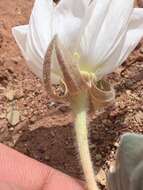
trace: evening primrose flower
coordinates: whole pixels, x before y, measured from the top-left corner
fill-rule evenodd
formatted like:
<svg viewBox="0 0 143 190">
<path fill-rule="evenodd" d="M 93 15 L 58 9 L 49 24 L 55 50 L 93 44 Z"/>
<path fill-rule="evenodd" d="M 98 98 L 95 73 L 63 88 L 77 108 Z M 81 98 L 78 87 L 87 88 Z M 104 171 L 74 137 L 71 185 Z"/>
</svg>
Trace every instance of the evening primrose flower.
<svg viewBox="0 0 143 190">
<path fill-rule="evenodd" d="M 75 4 L 75 0 L 61 0 L 56 6 L 52 0 L 36 0 L 32 12 L 29 23 L 28 25 L 18 26 L 13 28 L 13 34 L 27 62 L 34 73 L 42 79 L 44 57 L 47 49 L 51 41 L 56 34 L 66 49 L 70 51 L 77 60 L 80 70 L 95 74 L 98 80 L 107 74 L 110 73 L 125 60 L 138 43 L 143 35 L 143 9 L 139 8 L 133 8 L 133 0 L 77 0 Z M 59 74 L 56 64 L 52 68 L 52 72 L 55 76 Z"/>
<path fill-rule="evenodd" d="M 58 5 L 55 5 L 52 0 L 36 0 L 34 5 L 29 24 L 27 25 L 15 27 L 13 29 L 13 34 L 26 60 L 33 72 L 43 80 L 45 85 L 45 88 L 52 97 L 59 97 L 54 91 L 52 85 L 51 74 L 53 75 L 53 79 L 60 76 L 60 81 L 64 88 L 64 94 L 61 98 L 66 98 L 70 101 L 73 112 L 75 116 L 75 129 L 80 159 L 83 168 L 88 190 L 99 190 L 95 177 L 89 149 L 88 136 L 88 130 L 86 126 L 86 118 L 87 108 L 90 107 L 100 108 L 112 102 L 115 96 L 113 88 L 105 81 L 101 80 L 106 74 L 110 73 L 125 60 L 138 43 L 143 35 L 143 9 L 133 8 L 134 0 L 77 0 L 76 2 L 73 0 L 61 0 Z"/>
</svg>

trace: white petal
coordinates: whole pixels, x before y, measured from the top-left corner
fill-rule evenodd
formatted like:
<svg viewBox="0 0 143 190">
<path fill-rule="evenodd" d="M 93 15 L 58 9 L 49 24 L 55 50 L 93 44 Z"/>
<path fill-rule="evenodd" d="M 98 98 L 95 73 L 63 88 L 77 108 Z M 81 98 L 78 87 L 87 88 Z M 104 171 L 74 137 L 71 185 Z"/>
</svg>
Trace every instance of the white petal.
<svg viewBox="0 0 143 190">
<path fill-rule="evenodd" d="M 32 34 L 30 32 L 30 28 L 29 26 L 29 31 L 27 36 L 26 47 L 26 51 L 25 60 L 26 60 L 28 65 L 34 74 L 35 73 L 41 80 L 43 75 L 43 70 L 42 65 L 43 59 L 38 52 L 38 44 L 37 47 L 35 45 L 33 41 L 35 39 L 28 34 Z M 40 47 L 39 48 L 40 50 Z"/>
<path fill-rule="evenodd" d="M 54 8 L 53 1 L 51 0 L 36 0 L 34 5 L 30 19 L 29 25 L 30 29 L 29 34 L 32 39 L 33 44 L 42 57 L 45 52 L 45 50 L 50 42 L 53 36 L 52 32 L 53 18 Z"/>
<path fill-rule="evenodd" d="M 22 52 L 23 56 L 25 52 L 25 46 L 27 33 L 28 29 L 28 25 L 24 25 L 22 26 L 17 26 L 12 28 L 12 33 L 19 47 Z"/>
<path fill-rule="evenodd" d="M 48 46 L 51 40 L 54 36 L 56 34 L 58 34 L 59 39 L 61 40 L 64 45 L 68 48 L 72 46 L 77 37 L 78 31 L 80 27 L 80 19 L 75 17 L 67 10 L 60 10 L 53 6 L 53 1 L 49 0 L 37 0 L 33 9 L 30 21 L 30 35 L 32 39 L 32 42 L 35 48 L 41 57 L 43 58 L 47 49 Z"/>
<path fill-rule="evenodd" d="M 125 33 L 120 39 L 118 42 L 116 47 L 114 47 L 114 51 L 103 61 L 105 62 L 103 62 L 97 66 L 96 65 L 95 72 L 95 73 L 98 79 L 100 79 L 104 76 L 114 71 L 117 65 L 118 61 L 119 58 L 122 51 L 122 50 L 124 43 L 126 35 Z"/>
<path fill-rule="evenodd" d="M 17 26 L 12 28 L 12 32 L 19 47 L 22 53 L 22 54 L 29 65 L 31 69 L 38 77 L 42 79 L 42 69 L 39 63 L 40 62 L 42 61 L 40 57 L 38 56 L 37 55 L 34 50 L 31 43 L 31 38 L 29 41 L 27 33 L 29 32 L 29 26 L 27 25 L 23 25 L 21 26 Z"/>
<path fill-rule="evenodd" d="M 143 36 L 143 9 L 135 8 L 131 17 L 127 32 L 122 39 L 117 47 L 114 51 L 99 67 L 96 71 L 96 74 L 98 78 L 102 78 L 105 75 L 112 72 L 117 66 L 123 63 L 123 61 L 125 61 L 129 55 L 137 45 Z"/>
<path fill-rule="evenodd" d="M 77 17 L 84 17 L 86 10 L 90 2 L 90 0 L 77 0 L 75 3 L 75 0 L 61 0 L 57 6 L 57 9 L 61 10 L 65 9 L 66 10 L 71 11 L 72 14 Z"/>
<path fill-rule="evenodd" d="M 33 72 L 39 77 L 42 79 L 43 62 L 46 51 L 50 42 L 55 34 L 58 34 L 58 36 L 61 41 L 67 48 L 71 48 L 73 47 L 78 35 L 76 34 L 79 34 L 80 22 L 79 18 L 74 17 L 72 13 L 67 10 L 60 10 L 60 11 L 53 5 L 53 1 L 51 0 L 36 0 L 33 8 L 29 23 L 28 28 L 25 34 L 26 38 L 27 39 L 21 40 L 20 36 L 23 36 L 23 33 L 20 31 L 16 33 L 15 31 L 15 34 L 17 41 L 20 47 L 24 47 L 23 50 L 23 54 Z M 52 68 L 57 70 L 57 66 L 55 64 Z M 56 72 L 57 74 L 57 71 L 53 71 Z"/>
<path fill-rule="evenodd" d="M 88 8 L 86 15 L 86 17 L 84 19 L 82 35 L 81 40 L 81 45 L 83 53 L 84 54 L 88 56 L 88 55 L 91 50 L 91 44 L 95 43 L 99 32 L 100 30 L 106 15 L 110 5 L 111 1 L 112 0 L 95 0 L 97 1 L 93 1 Z"/>
<path fill-rule="evenodd" d="M 56 12 L 55 16 L 54 27 L 55 34 L 58 34 L 58 36 L 60 40 L 65 46 L 67 48 L 73 49 L 77 40 L 79 37 L 79 33 L 81 24 L 81 20 L 75 17 L 73 17 L 73 15 L 66 11 L 67 12 Z"/>
<path fill-rule="evenodd" d="M 132 15 L 131 21 L 129 25 L 128 31 L 126 37 L 122 51 L 119 59 L 118 64 L 122 64 L 126 59 L 129 55 L 135 48 L 143 36 L 143 9 L 139 8 L 135 8 L 137 9 L 134 9 L 134 11 Z"/>
<path fill-rule="evenodd" d="M 32 71 L 39 77 L 42 79 L 42 66 L 44 55 L 45 50 L 50 42 L 52 37 L 52 32 L 51 27 L 53 8 L 54 10 L 53 1 L 51 0 L 36 0 L 34 5 L 30 19 L 29 26 L 28 24 L 26 30 L 21 30 L 26 27 L 24 26 L 20 26 L 13 29 L 13 33 L 18 44 L 21 50 L 23 55 Z"/>
<path fill-rule="evenodd" d="M 87 43 L 89 43 L 90 48 L 88 50 L 86 57 L 90 56 L 89 57 L 90 61 L 93 65 L 95 68 L 107 60 L 108 58 L 114 51 L 120 43 L 126 32 L 130 16 L 132 12 L 133 8 L 133 0 L 119 0 L 121 1 L 115 0 L 111 0 L 113 1 L 108 2 L 108 5 L 106 2 L 106 8 L 104 13 L 102 13 L 103 17 L 103 19 L 99 20 L 99 24 L 95 18 L 94 13 L 89 22 L 90 24 L 90 28 L 89 33 L 91 29 L 91 35 L 87 35 L 85 36 Z M 96 1 L 97 5 L 95 6 L 95 12 L 99 11 L 96 7 L 99 4 L 103 2 L 105 0 L 98 0 Z M 92 27 L 96 29 L 94 31 Z M 98 29 L 98 34 L 97 31 L 96 26 Z M 87 36 L 89 37 L 89 42 L 87 37 Z M 84 51 L 84 49 L 86 47 L 82 47 Z M 103 3 L 102 6 L 104 7 Z"/>
</svg>

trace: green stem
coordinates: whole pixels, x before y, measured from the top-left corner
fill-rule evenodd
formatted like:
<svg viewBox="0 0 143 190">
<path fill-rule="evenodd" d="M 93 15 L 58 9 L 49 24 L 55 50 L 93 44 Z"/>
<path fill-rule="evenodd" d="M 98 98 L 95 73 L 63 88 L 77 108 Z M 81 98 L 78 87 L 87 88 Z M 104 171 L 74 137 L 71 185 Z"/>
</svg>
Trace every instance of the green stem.
<svg viewBox="0 0 143 190">
<path fill-rule="evenodd" d="M 95 180 L 95 176 L 93 167 L 92 163 L 89 149 L 88 136 L 88 130 L 86 126 L 87 122 L 86 119 L 87 101 L 87 93 L 84 91 L 79 95 L 73 98 L 71 102 L 72 103 L 72 107 L 75 115 L 75 128 L 77 141 L 79 152 L 80 158 L 84 173 L 88 189 L 89 190 L 99 190 L 99 189 Z"/>
</svg>

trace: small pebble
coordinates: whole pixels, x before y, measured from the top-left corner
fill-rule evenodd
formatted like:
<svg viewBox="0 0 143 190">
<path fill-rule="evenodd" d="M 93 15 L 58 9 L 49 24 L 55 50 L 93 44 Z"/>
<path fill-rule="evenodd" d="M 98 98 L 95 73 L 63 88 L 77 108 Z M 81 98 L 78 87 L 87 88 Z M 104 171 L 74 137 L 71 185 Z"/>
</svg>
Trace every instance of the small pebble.
<svg viewBox="0 0 143 190">
<path fill-rule="evenodd" d="M 101 154 L 97 154 L 95 157 L 97 161 L 101 160 L 102 159 L 102 155 Z"/>
<path fill-rule="evenodd" d="M 10 110 L 7 115 L 7 119 L 10 124 L 14 126 L 20 122 L 20 112 L 15 110 Z"/>
<path fill-rule="evenodd" d="M 10 101 L 12 101 L 13 100 L 15 95 L 15 91 L 13 90 L 8 90 L 7 92 L 6 90 L 5 97 Z"/>
</svg>

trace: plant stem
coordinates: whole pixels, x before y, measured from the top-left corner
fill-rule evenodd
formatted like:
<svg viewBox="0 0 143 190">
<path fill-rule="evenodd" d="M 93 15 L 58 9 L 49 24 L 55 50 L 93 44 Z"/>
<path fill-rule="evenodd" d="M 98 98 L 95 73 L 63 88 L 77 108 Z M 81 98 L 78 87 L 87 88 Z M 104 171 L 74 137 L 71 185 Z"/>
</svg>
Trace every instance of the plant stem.
<svg viewBox="0 0 143 190">
<path fill-rule="evenodd" d="M 81 94 L 74 97 L 71 102 L 72 104 L 73 111 L 75 115 L 75 128 L 77 141 L 79 152 L 80 158 L 84 173 L 87 185 L 88 190 L 99 190 L 99 189 L 95 180 L 94 170 L 93 167 L 92 163 L 89 149 L 88 136 L 88 130 L 86 126 L 87 124 L 86 116 L 87 106 L 87 94 L 84 90 Z"/>
</svg>

